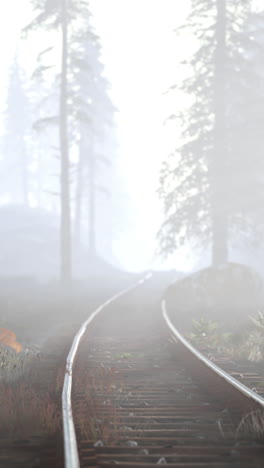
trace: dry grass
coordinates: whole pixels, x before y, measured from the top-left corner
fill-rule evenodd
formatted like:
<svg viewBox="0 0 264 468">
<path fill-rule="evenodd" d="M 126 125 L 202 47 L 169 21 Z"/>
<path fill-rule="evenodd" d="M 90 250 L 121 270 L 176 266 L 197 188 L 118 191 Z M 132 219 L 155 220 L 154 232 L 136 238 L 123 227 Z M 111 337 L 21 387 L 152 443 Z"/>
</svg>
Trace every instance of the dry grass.
<svg viewBox="0 0 264 468">
<path fill-rule="evenodd" d="M 36 359 L 41 360 L 42 356 L 37 348 L 26 349 L 19 353 L 17 353 L 13 350 L 3 345 L 0 345 L 0 381 L 11 382 L 16 380 L 24 375 L 28 370 L 33 360 Z"/>
<path fill-rule="evenodd" d="M 0 420 L 1 418 L 0 432 L 1 436 L 22 439 L 29 438 L 33 436 L 53 436 L 58 432 L 61 426 L 61 414 L 60 410 L 59 399 L 61 388 L 61 376 L 59 370 L 57 373 L 56 385 L 46 391 L 41 388 L 41 383 L 36 382 L 42 371 L 41 362 L 45 358 L 36 350 L 28 350 L 19 354 L 2 346 L 0 349 Z M 32 363 L 37 359 L 40 365 L 32 367 Z"/>
<path fill-rule="evenodd" d="M 115 445 L 120 437 L 121 419 L 118 404 L 123 398 L 123 378 L 119 372 L 112 368 L 106 368 L 101 365 L 96 368 L 87 370 L 83 375 L 75 379 L 74 385 L 76 389 L 82 388 L 84 392 L 84 397 L 81 401 L 78 408 L 78 412 L 79 430 L 82 438 L 95 442 L 99 440 L 108 445 Z"/>
<path fill-rule="evenodd" d="M 238 426 L 235 434 L 239 437 L 244 437 L 251 438 L 255 440 L 262 440 L 263 442 L 264 436 L 264 410 L 255 410 L 245 415 Z"/>
<path fill-rule="evenodd" d="M 50 394 L 41 395 L 37 390 L 24 382 L 17 385 L 8 383 L 0 382 L 0 408 L 1 420 L 0 435 L 16 438 L 29 438 L 33 436 L 50 436 L 55 434 L 60 427 L 61 421 L 61 416 L 58 406 L 53 400 Z"/>
</svg>

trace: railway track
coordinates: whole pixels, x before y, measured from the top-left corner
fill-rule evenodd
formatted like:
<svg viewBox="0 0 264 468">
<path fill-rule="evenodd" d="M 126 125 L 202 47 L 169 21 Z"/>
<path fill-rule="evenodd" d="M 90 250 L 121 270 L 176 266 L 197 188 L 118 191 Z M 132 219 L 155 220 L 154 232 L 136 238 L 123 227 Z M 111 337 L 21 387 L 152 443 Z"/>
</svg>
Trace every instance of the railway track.
<svg viewBox="0 0 264 468">
<path fill-rule="evenodd" d="M 174 467 L 264 467 L 264 445 L 260 438 L 248 434 L 249 427 L 258 422 L 259 414 L 263 418 L 263 400 L 245 387 L 230 381 L 228 376 L 217 373 L 212 363 L 206 363 L 201 355 L 189 347 L 170 321 L 165 305 L 160 306 L 160 295 L 162 287 L 158 288 L 150 281 L 141 280 L 137 285 L 117 295 L 96 310 L 82 326 L 71 345 L 70 332 L 50 345 L 50 359 L 40 365 L 36 361 L 35 383 L 43 394 L 54 387 L 54 379 L 70 347 L 64 381 L 62 410 L 64 431 L 51 438 L 36 437 L 29 440 L 0 439 L 0 467 L 50 467 L 65 468 L 117 466 L 128 467 L 148 467 L 164 464 Z M 218 364 L 251 387 L 261 379 L 251 369 L 232 369 L 231 363 L 220 358 Z"/>
<path fill-rule="evenodd" d="M 12 429 L 7 431 L 5 435 L 1 429 L 0 444 L 0 468 L 13 468 L 17 467 L 30 468 L 46 467 L 51 466 L 55 468 L 61 468 L 64 466 L 63 439 L 61 431 L 56 431 L 51 435 L 42 432 L 41 422 L 43 415 L 38 414 L 34 420 L 27 419 L 26 414 L 26 410 L 22 412 L 24 419 L 20 415 L 20 408 L 16 408 L 17 412 L 17 416 L 15 420 L 10 422 Z M 45 358 L 38 358 L 36 355 L 31 364 L 31 372 L 25 376 L 21 375 L 16 381 L 16 386 L 24 385 L 30 382 L 28 386 L 35 390 L 29 397 L 33 406 L 40 403 L 33 400 L 37 393 L 41 401 L 45 401 L 50 412 L 50 417 L 49 424 L 53 425 L 55 413 L 53 413 L 52 405 L 59 410 L 60 406 L 60 393 L 61 381 L 63 378 L 63 369 L 65 365 L 65 358 L 71 345 L 72 338 L 72 334 L 76 332 L 76 327 L 72 327 L 66 332 L 61 330 L 54 336 L 49 338 L 46 343 L 46 347 Z M 19 402 L 20 406 L 27 408 L 27 398 L 22 391 L 19 395 L 25 400 Z M 0 411 L 0 427 L 2 430 L 2 408 Z M 18 403 L 15 397 L 13 401 L 14 407 Z M 17 424 L 19 429 L 17 434 L 16 427 Z M 15 410 L 11 417 L 15 417 Z"/>
<path fill-rule="evenodd" d="M 162 316 L 159 302 L 149 304 L 143 292 L 144 287 L 120 295 L 95 312 L 83 326 L 74 341 L 67 363 L 63 400 L 65 464 L 66 468 L 111 466 L 130 467 L 153 467 L 160 464 L 166 464 L 172 467 L 254 467 L 259 468 L 264 466 L 264 443 L 255 436 L 250 436 L 248 432 L 254 422 L 254 414 L 259 418 L 263 408 L 264 400 L 208 362 L 182 339 L 171 323 L 164 307 Z"/>
</svg>

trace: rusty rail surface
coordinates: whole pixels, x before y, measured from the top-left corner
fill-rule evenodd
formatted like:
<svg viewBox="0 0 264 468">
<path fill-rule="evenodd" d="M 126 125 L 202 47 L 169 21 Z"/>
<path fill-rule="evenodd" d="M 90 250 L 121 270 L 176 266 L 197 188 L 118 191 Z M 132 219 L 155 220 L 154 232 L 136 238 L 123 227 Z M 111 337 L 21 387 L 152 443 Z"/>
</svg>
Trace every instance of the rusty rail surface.
<svg viewBox="0 0 264 468">
<path fill-rule="evenodd" d="M 255 392 L 249 388 L 227 373 L 211 361 L 206 357 L 199 351 L 185 338 L 183 336 L 174 325 L 169 317 L 168 312 L 166 306 L 166 302 L 164 299 L 161 304 L 162 314 L 166 324 L 172 333 L 175 338 L 193 358 L 197 360 L 203 367 L 211 372 L 213 376 L 217 375 L 220 379 L 219 382 L 222 380 L 236 392 L 239 397 L 241 394 L 245 397 L 245 401 L 248 401 L 249 405 L 253 403 L 255 405 L 261 409 L 264 409 L 264 398 L 263 398 Z"/>
<path fill-rule="evenodd" d="M 73 367 L 79 345 L 88 327 L 99 313 L 112 303 L 118 299 L 142 285 L 153 275 L 149 272 L 145 277 L 141 279 L 135 284 L 127 288 L 116 294 L 106 301 L 96 309 L 82 325 L 75 336 L 69 353 L 67 358 L 64 382 L 62 396 L 62 409 L 63 431 L 65 465 L 66 468 L 79 468 L 80 464 L 78 452 L 77 442 L 72 410 L 72 403 L 71 399 L 72 391 L 72 375 Z"/>
</svg>

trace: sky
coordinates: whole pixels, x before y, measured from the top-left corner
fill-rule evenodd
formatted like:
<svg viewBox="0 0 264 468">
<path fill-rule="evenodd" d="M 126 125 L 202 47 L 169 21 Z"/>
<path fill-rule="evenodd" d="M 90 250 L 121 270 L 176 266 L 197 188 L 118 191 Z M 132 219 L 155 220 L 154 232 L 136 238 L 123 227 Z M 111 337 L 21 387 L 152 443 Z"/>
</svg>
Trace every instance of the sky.
<svg viewBox="0 0 264 468">
<path fill-rule="evenodd" d="M 119 249 L 123 258 L 127 258 L 127 242 L 131 245 L 131 257 L 127 261 L 128 267 L 135 269 L 144 267 L 153 261 L 153 255 L 157 247 L 156 234 L 162 221 L 161 203 L 158 199 L 157 192 L 160 167 L 162 162 L 175 145 L 175 135 L 169 138 L 164 126 L 164 121 L 171 112 L 171 98 L 168 105 L 168 98 L 164 93 L 176 80 L 178 63 L 183 57 L 180 51 L 175 30 L 185 19 L 189 10 L 189 1 L 179 2 L 172 0 L 95 0 L 91 2 L 94 16 L 94 22 L 101 40 L 103 51 L 102 57 L 105 64 L 106 74 L 112 85 L 111 95 L 115 104 L 119 110 L 117 117 L 121 167 L 126 180 L 127 192 L 131 194 L 134 220 L 132 232 L 126 234 L 123 242 L 119 238 Z M 175 262 L 180 264 L 179 269 L 189 269 L 193 265 L 185 250 L 170 262 L 166 262 L 166 266 L 176 266 Z M 158 258 L 154 263 L 159 262 Z"/>
<path fill-rule="evenodd" d="M 178 64 L 188 49 L 188 42 L 183 50 L 174 31 L 185 19 L 189 9 L 189 0 L 91 0 L 91 8 L 94 18 L 94 25 L 101 39 L 102 49 L 102 60 L 105 65 L 105 73 L 111 84 L 111 96 L 118 111 L 116 118 L 118 135 L 120 170 L 125 180 L 126 189 L 130 198 L 131 214 L 130 231 L 125 233 L 116 247 L 121 264 L 129 270 L 138 270 L 151 267 L 157 263 L 153 258 L 157 245 L 156 234 L 162 220 L 161 204 L 158 199 L 157 194 L 159 172 L 162 162 L 177 143 L 177 129 L 173 128 L 167 130 L 164 126 L 164 121 L 172 111 L 172 105 L 179 106 L 181 102 L 173 102 L 173 97 L 169 97 L 164 93 L 178 78 Z M 18 42 L 20 28 L 30 20 L 31 12 L 29 0 L 9 0 L 5 5 L 5 14 L 0 17 L 0 48 L 1 56 L 0 81 L 1 89 L 4 90 L 8 74 L 8 68 Z M 166 266 L 187 270 L 192 267 L 193 260 L 186 249 L 177 254 Z M 26 52 L 28 63 L 34 59 L 38 44 L 33 40 Z M 3 109 L 6 92 L 1 92 L 0 105 Z"/>
</svg>

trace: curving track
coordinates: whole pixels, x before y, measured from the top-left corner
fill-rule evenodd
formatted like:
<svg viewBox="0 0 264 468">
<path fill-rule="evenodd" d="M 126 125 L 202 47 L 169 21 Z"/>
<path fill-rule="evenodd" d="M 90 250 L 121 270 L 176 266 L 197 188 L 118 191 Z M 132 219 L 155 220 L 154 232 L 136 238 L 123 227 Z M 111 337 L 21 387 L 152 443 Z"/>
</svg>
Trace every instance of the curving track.
<svg viewBox="0 0 264 468">
<path fill-rule="evenodd" d="M 185 342 L 171 324 L 163 303 L 163 316 L 157 298 L 150 304 L 148 291 L 144 292 L 146 286 L 120 294 L 97 311 L 94 318 L 84 325 L 76 338 L 68 359 L 63 401 L 64 408 L 65 464 L 66 468 L 111 466 L 130 467 L 152 467 L 158 464 L 166 464 L 172 467 L 264 467 L 264 444 L 245 435 L 243 431 L 237 432 L 237 428 L 246 429 L 246 424 L 240 424 L 245 415 L 262 411 L 264 401 L 211 364 Z M 71 397 L 72 369 L 73 367 L 73 388 Z M 71 412 L 71 398 L 73 402 L 73 420 Z"/>
</svg>

